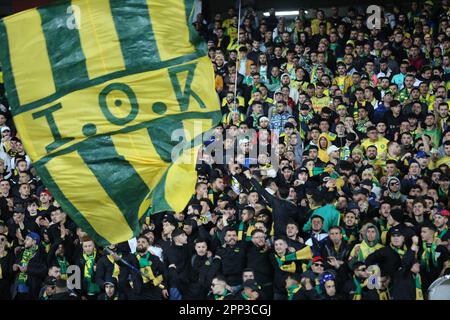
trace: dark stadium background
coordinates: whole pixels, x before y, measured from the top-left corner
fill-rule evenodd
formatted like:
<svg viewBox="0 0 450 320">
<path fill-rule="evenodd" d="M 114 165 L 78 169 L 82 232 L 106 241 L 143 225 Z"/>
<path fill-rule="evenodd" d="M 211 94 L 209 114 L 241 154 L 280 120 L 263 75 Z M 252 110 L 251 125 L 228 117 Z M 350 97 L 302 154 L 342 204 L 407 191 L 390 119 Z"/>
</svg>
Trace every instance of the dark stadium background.
<svg viewBox="0 0 450 320">
<path fill-rule="evenodd" d="M 272 7 L 274 7 L 279 10 L 299 9 L 299 7 L 306 8 L 310 8 L 329 7 L 337 4 L 337 1 L 323 0 L 304 0 L 300 1 L 292 0 L 242 0 L 242 6 L 251 5 L 253 6 L 255 10 L 266 10 Z M 58 0 L 0 0 L 0 17 L 6 16 L 23 10 L 57 1 Z M 217 11 L 226 11 L 227 7 L 236 5 L 236 0 L 223 0 L 219 1 L 215 0 L 203 0 L 203 12 L 210 17 Z M 348 6 L 361 6 L 369 4 L 383 4 L 390 3 L 395 4 L 402 3 L 407 3 L 410 1 L 390 1 L 368 0 L 360 0 L 356 2 L 353 0 L 339 0 L 338 3 L 339 7 Z"/>
</svg>

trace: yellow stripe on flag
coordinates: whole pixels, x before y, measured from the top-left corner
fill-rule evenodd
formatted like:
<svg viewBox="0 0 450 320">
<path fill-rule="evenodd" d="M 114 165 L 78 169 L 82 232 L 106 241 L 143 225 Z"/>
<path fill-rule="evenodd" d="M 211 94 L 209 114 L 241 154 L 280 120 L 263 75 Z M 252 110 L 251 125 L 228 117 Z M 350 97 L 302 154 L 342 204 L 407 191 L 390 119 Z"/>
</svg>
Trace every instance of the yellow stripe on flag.
<svg viewBox="0 0 450 320">
<path fill-rule="evenodd" d="M 122 155 L 134 168 L 150 190 L 153 190 L 160 181 L 169 164 L 163 161 L 159 158 L 150 138 L 147 129 L 143 129 L 125 134 L 117 134 L 112 136 L 112 140 L 118 153 Z M 149 203 L 146 203 L 147 207 L 141 205 L 142 209 L 139 213 L 139 220 L 148 208 Z"/>
<path fill-rule="evenodd" d="M 181 157 L 177 159 L 177 160 L 168 171 L 165 183 L 165 198 L 167 202 L 175 212 L 180 212 L 185 208 L 197 181 L 197 177 L 195 173 L 195 168 L 198 151 L 200 147 L 200 145 L 189 150 L 186 150 Z"/>
<path fill-rule="evenodd" d="M 111 11 L 109 0 L 95 0 L 95 6 L 94 1 L 84 0 L 77 3 L 80 8 L 81 16 L 79 33 L 82 47 L 86 60 L 89 78 L 92 79 L 106 75 L 118 71 L 125 70 L 125 64 L 123 58 L 119 40 L 117 35 Z"/>
<path fill-rule="evenodd" d="M 190 141 L 203 134 L 209 130 L 211 128 L 213 121 L 212 119 L 190 119 L 186 120 L 183 120 L 183 125 L 185 132 L 185 137 L 187 141 Z M 200 138 L 198 138 L 199 140 L 200 142 Z"/>
<path fill-rule="evenodd" d="M 135 74 L 115 79 L 90 87 L 72 92 L 53 102 L 32 110 L 16 115 L 14 119 L 22 127 L 27 129 L 20 132 L 24 134 L 25 148 L 33 161 L 37 161 L 49 153 L 44 148 L 55 140 L 53 136 L 46 117 L 32 118 L 34 114 L 60 103 L 62 108 L 51 114 L 62 137 L 70 137 L 75 138 L 59 148 L 61 149 L 70 146 L 85 139 L 83 132 L 84 123 L 92 123 L 96 125 L 97 134 L 104 134 L 114 132 L 122 127 L 112 123 L 105 117 L 99 104 L 99 97 L 104 89 L 112 83 L 127 83 L 136 96 L 139 105 L 136 117 L 126 125 L 131 126 L 166 116 L 179 114 L 180 110 L 167 69 L 158 70 Z M 197 93 L 208 108 L 204 109 L 201 108 L 196 100 L 191 95 L 188 111 L 197 112 L 207 112 L 213 110 L 213 106 L 217 105 L 216 95 L 210 95 L 204 89 L 212 78 L 210 58 L 205 57 L 192 61 L 197 63 L 194 79 L 191 86 L 191 91 Z M 115 117 L 122 118 L 129 114 L 131 109 L 131 104 L 125 93 L 119 90 L 113 90 L 105 97 L 108 108 Z M 155 102 L 163 102 L 167 107 L 167 111 L 161 115 L 152 111 L 152 107 Z M 187 72 L 182 72 L 178 77 L 182 91 L 185 87 Z M 114 103 L 119 98 L 122 103 L 119 109 Z M 84 109 L 80 113 L 80 106 L 90 106 Z M 188 125 L 187 129 L 193 132 Z M 34 126 L 28 126 L 31 122 Z M 203 124 L 203 130 L 207 129 Z"/>
<path fill-rule="evenodd" d="M 152 26 L 158 49 L 161 61 L 169 60 L 177 57 L 195 52 L 195 47 L 189 42 L 189 30 L 185 15 L 185 8 L 184 1 L 176 0 L 155 1 L 147 0 L 149 10 L 152 23 Z M 166 22 L 170 16 L 170 23 Z"/>
<path fill-rule="evenodd" d="M 3 19 L 7 30 L 11 64 L 19 99 L 20 106 L 43 98 L 55 93 L 55 87 L 45 39 L 42 31 L 41 20 L 40 16 L 37 10 L 33 9 L 14 16 L 14 19 Z"/>
<path fill-rule="evenodd" d="M 70 195 L 69 200 L 78 211 L 84 213 L 84 217 L 94 230 L 110 243 L 116 243 L 132 238 L 133 233 L 124 216 L 120 211 L 115 203 L 113 203 L 89 168 L 81 158 L 78 153 L 73 152 L 62 156 L 56 157 L 47 163 L 46 167 L 55 182 L 63 194 Z M 80 188 L 81 184 L 84 188 Z"/>
</svg>

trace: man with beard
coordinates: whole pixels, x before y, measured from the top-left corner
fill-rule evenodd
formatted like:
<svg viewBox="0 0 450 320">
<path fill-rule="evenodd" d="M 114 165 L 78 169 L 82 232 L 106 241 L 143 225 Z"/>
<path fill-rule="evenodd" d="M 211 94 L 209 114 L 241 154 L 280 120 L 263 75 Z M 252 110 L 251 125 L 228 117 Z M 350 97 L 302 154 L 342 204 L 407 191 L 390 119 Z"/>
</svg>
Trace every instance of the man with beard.
<svg viewBox="0 0 450 320">
<path fill-rule="evenodd" d="M 448 221 L 450 216 L 450 212 L 447 210 L 443 209 L 434 214 L 433 218 L 433 222 L 437 229 L 437 239 L 438 244 L 446 246 L 448 246 L 450 237 L 450 233 L 448 230 Z"/>
<path fill-rule="evenodd" d="M 367 166 L 367 160 L 364 160 L 363 155 L 364 155 L 363 151 L 359 148 L 354 148 L 351 153 L 351 157 L 350 160 L 354 166 L 356 171 L 358 171 L 364 167 L 366 164 Z"/>
<path fill-rule="evenodd" d="M 328 237 L 325 242 L 322 248 L 321 256 L 323 256 L 327 266 L 331 266 L 335 270 L 337 274 L 336 282 L 339 283 L 343 281 L 343 277 L 345 280 L 346 266 L 346 262 L 351 249 L 345 240 L 344 242 L 342 231 L 340 227 L 336 226 L 331 227 L 328 233 Z"/>
<path fill-rule="evenodd" d="M 367 284 L 369 276 L 368 271 L 367 273 L 367 268 L 363 262 L 353 260 L 349 265 L 350 269 L 353 273 L 352 278 L 347 281 L 344 286 L 342 290 L 343 295 L 346 300 L 366 300 L 372 291 L 368 289 Z"/>
<path fill-rule="evenodd" d="M 251 243 L 247 244 L 246 249 L 246 267 L 254 270 L 256 282 L 260 284 L 262 288 L 262 293 L 263 299 L 273 299 L 273 268 L 270 260 L 270 256 L 273 255 L 273 251 L 268 246 L 266 242 L 266 234 L 262 231 L 256 228 L 251 235 Z"/>
<path fill-rule="evenodd" d="M 243 248 L 245 242 L 241 242 L 237 245 L 237 231 L 230 227 L 225 227 L 223 230 L 225 244 L 217 249 L 216 254 L 214 259 L 219 259 L 219 270 L 221 274 L 225 277 L 226 282 L 230 285 L 234 292 L 240 291 L 241 285 L 241 278 L 242 272 L 245 266 L 245 252 Z"/>
<path fill-rule="evenodd" d="M 378 149 L 375 145 L 371 145 L 366 148 L 366 152 L 367 164 L 368 164 L 374 167 L 378 170 L 380 171 L 383 165 L 383 162 L 379 159 L 378 154 Z"/>
<path fill-rule="evenodd" d="M 16 261 L 12 267 L 13 272 L 16 274 L 16 280 L 12 289 L 12 299 L 22 300 L 37 299 L 41 285 L 46 273 L 46 265 L 42 248 L 40 245 L 40 237 L 37 233 L 31 232 L 25 238 L 23 250 L 18 252 Z"/>
<path fill-rule="evenodd" d="M 132 287 L 127 287 L 127 295 L 130 300 L 161 300 L 162 298 L 167 299 L 169 295 L 167 288 L 167 272 L 159 258 L 153 255 L 148 251 L 150 244 L 149 240 L 144 236 L 138 236 L 137 241 L 136 252 L 126 257 L 126 262 L 132 266 L 123 269 L 120 273 L 120 281 L 126 285 L 128 283 L 128 279 L 131 278 Z"/>
</svg>

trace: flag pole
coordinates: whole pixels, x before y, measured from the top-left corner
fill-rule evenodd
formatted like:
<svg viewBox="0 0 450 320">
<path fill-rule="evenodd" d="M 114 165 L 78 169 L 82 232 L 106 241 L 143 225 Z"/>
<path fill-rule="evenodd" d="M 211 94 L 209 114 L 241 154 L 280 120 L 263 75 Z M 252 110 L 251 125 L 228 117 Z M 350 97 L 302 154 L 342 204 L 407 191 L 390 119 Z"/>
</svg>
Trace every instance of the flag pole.
<svg viewBox="0 0 450 320">
<path fill-rule="evenodd" d="M 238 5 L 238 19 L 237 30 L 237 42 L 239 48 L 240 25 L 241 17 L 241 0 L 239 0 L 237 1 Z M 234 111 L 236 111 L 239 109 L 236 107 L 237 93 L 238 75 L 238 68 L 236 64 L 235 80 L 234 97 Z M 237 57 L 239 60 L 239 50 L 238 53 Z"/>
</svg>

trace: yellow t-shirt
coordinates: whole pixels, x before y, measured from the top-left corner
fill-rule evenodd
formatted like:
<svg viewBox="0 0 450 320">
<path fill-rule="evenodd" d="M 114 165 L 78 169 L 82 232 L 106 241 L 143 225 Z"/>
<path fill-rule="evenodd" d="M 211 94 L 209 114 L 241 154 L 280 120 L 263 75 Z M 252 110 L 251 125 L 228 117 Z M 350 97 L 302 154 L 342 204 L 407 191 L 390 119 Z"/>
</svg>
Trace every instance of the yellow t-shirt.
<svg viewBox="0 0 450 320">
<path fill-rule="evenodd" d="M 433 102 L 431 102 L 428 106 L 428 112 L 434 112 L 434 106 L 433 108 L 434 103 L 434 99 L 433 98 Z M 450 111 L 450 101 L 447 101 L 448 107 Z"/>
<path fill-rule="evenodd" d="M 311 29 L 312 35 L 315 35 L 319 33 L 319 26 L 321 22 L 325 22 L 320 20 L 316 18 L 311 21 Z M 327 28 L 326 33 L 329 34 L 331 29 L 331 24 L 328 22 L 326 22 Z"/>
<path fill-rule="evenodd" d="M 363 148 L 364 152 L 369 146 L 374 145 L 377 147 L 377 153 L 379 157 L 382 153 L 387 152 L 387 145 L 389 142 L 389 140 L 383 137 L 379 137 L 376 142 L 371 142 L 370 139 L 364 139 L 361 145 L 362 149 Z"/>
<path fill-rule="evenodd" d="M 309 84 L 308 82 L 303 80 L 304 81 L 292 80 L 291 82 L 291 86 L 296 89 L 300 92 L 306 92 L 307 87 Z"/>
<path fill-rule="evenodd" d="M 314 97 L 311 98 L 311 102 L 313 107 L 313 110 L 318 113 L 323 109 L 321 108 L 328 107 L 330 104 L 331 100 L 329 96 L 324 96 L 320 98 L 314 96 Z"/>
</svg>

